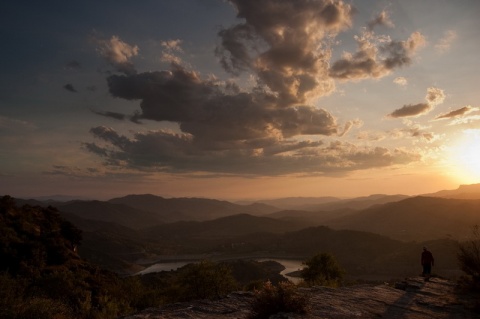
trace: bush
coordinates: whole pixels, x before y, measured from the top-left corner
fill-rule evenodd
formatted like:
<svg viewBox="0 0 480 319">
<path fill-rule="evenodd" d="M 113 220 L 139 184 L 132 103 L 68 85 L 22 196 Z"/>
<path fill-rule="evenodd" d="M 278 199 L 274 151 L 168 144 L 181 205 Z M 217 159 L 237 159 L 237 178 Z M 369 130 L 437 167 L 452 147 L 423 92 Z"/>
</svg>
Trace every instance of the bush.
<svg viewBox="0 0 480 319">
<path fill-rule="evenodd" d="M 226 264 L 219 264 L 208 261 L 200 261 L 202 262 L 187 265 L 179 270 L 177 275 L 172 285 L 172 291 L 169 293 L 176 299 L 182 300 L 205 299 L 214 299 L 222 297 L 237 288 L 237 284 L 231 273 L 231 269 Z"/>
<path fill-rule="evenodd" d="M 460 243 L 459 244 L 459 250 L 457 256 L 459 263 L 460 268 L 463 270 L 470 280 L 471 286 L 480 291 L 480 227 L 477 225 L 473 227 L 472 233 L 472 237 L 470 240 Z"/>
<path fill-rule="evenodd" d="M 334 256 L 328 253 L 319 253 L 308 260 L 304 262 L 305 268 L 303 268 L 301 272 L 301 276 L 307 285 L 311 286 L 316 285 L 330 286 L 334 287 L 338 286 L 343 278 L 344 270 L 340 266 Z"/>
<path fill-rule="evenodd" d="M 68 306 L 63 303 L 59 301 L 45 298 L 30 298 L 24 302 L 19 312 L 14 318 L 21 319 L 66 319 L 75 318 L 72 314 L 71 310 Z"/>
<path fill-rule="evenodd" d="M 252 313 L 250 318 L 255 319 L 269 318 L 270 316 L 281 312 L 288 313 L 292 313 L 306 314 L 309 300 L 307 295 L 299 292 L 296 286 L 290 282 L 281 282 L 275 287 L 271 282 L 267 281 L 260 290 L 254 291 L 255 297 L 252 303 L 251 308 Z"/>
</svg>

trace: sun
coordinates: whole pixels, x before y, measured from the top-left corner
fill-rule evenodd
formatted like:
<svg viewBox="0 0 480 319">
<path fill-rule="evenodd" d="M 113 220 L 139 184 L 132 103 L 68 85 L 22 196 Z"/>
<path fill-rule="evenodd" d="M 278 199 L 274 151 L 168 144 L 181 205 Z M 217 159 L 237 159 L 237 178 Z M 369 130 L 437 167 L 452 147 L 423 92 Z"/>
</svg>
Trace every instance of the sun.
<svg viewBox="0 0 480 319">
<path fill-rule="evenodd" d="M 452 146 L 449 148 L 448 161 L 452 169 L 452 173 L 464 183 L 480 183 L 480 130 L 476 129 L 471 129 L 463 131 L 463 136 Z"/>
</svg>

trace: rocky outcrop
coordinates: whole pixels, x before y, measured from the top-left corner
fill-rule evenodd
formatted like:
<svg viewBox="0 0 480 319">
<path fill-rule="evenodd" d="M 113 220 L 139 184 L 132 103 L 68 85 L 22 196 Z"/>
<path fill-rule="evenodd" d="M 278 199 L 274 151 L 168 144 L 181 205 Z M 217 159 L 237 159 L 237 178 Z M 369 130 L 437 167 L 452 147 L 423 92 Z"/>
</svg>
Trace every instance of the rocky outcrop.
<svg viewBox="0 0 480 319">
<path fill-rule="evenodd" d="M 431 319 L 480 318 L 467 305 L 469 301 L 468 296 L 459 296 L 454 283 L 440 278 L 433 278 L 428 282 L 424 282 L 422 278 L 410 278 L 393 285 L 362 285 L 338 288 L 316 287 L 301 290 L 310 295 L 310 303 L 308 313 L 303 315 L 295 314 L 277 314 L 270 318 L 303 318 L 334 319 L 357 318 L 383 318 L 394 319 L 398 318 L 419 319 Z M 253 299 L 253 293 L 236 292 L 223 299 L 215 301 L 202 300 L 185 303 L 178 303 L 165 306 L 161 308 L 147 309 L 137 314 L 125 317 L 123 319 L 159 319 L 190 318 L 195 319 L 212 318 L 248 318 L 250 314 L 250 304 Z"/>
</svg>

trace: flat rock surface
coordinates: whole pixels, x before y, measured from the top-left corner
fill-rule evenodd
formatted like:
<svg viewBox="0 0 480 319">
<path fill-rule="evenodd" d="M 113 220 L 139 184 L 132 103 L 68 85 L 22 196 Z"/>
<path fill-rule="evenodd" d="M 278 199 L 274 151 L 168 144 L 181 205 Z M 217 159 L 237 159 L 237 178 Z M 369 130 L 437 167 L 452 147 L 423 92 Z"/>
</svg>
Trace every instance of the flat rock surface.
<svg viewBox="0 0 480 319">
<path fill-rule="evenodd" d="M 447 280 L 433 277 L 429 282 L 424 282 L 422 277 L 407 279 L 394 285 L 362 285 L 337 288 L 315 287 L 302 290 L 310 295 L 310 306 L 307 314 L 277 314 L 270 318 L 312 318 L 333 319 L 356 318 L 423 319 L 431 319 L 480 318 L 480 314 L 476 314 L 465 305 L 470 301 L 467 296 L 460 296 L 456 293 L 455 284 Z M 238 292 L 231 294 L 227 297 L 217 301 L 202 300 L 185 303 L 177 303 L 158 308 L 150 308 L 131 316 L 123 317 L 124 319 L 163 318 L 167 319 L 180 318 L 248 318 L 250 313 L 249 306 L 254 296 L 250 293 Z"/>
</svg>

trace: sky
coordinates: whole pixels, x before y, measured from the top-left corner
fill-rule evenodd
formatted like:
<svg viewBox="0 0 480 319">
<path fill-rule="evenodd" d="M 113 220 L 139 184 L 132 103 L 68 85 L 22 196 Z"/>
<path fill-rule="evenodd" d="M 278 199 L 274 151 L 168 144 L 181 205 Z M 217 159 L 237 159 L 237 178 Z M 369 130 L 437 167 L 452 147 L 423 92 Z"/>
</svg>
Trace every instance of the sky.
<svg viewBox="0 0 480 319">
<path fill-rule="evenodd" d="M 168 197 L 204 197 L 222 199 L 255 199 L 322 196 L 352 197 L 373 194 L 422 194 L 480 182 L 480 65 L 477 58 L 480 47 L 480 2 L 475 0 L 336 1 L 332 0 L 174 0 L 36 1 L 18 0 L 0 2 L 0 193 L 18 197 L 62 195 L 104 199 L 131 194 L 152 194 Z"/>
</svg>

